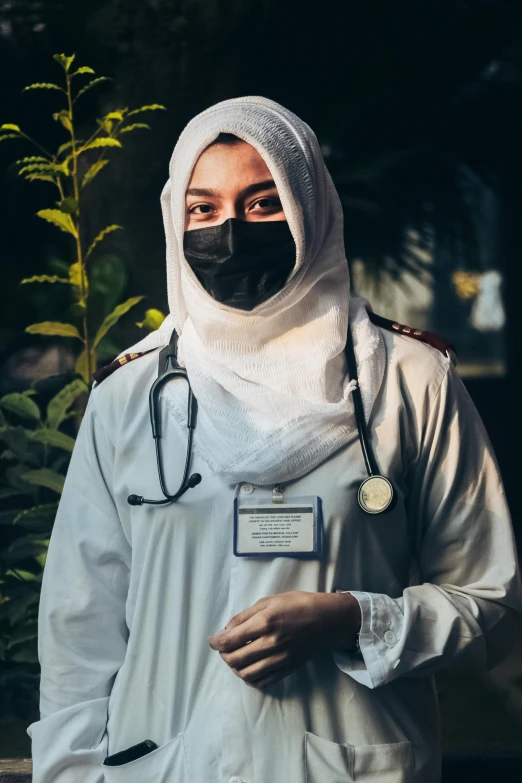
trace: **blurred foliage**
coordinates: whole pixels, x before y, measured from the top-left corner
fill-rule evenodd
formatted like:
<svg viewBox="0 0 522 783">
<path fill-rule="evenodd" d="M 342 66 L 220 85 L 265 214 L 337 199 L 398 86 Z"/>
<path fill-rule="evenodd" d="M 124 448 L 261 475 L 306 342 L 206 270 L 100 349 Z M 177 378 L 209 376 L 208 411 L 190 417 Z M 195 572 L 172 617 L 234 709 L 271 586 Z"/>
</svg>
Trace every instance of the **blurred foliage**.
<svg viewBox="0 0 522 783">
<path fill-rule="evenodd" d="M 0 513 L 2 536 L 0 548 L 0 715 L 13 712 L 22 716 L 38 702 L 38 679 L 37 628 L 39 593 L 48 545 L 77 429 L 90 392 L 92 372 L 96 368 L 99 356 L 120 352 L 106 337 L 120 319 L 142 300 L 144 296 L 135 296 L 118 302 L 126 284 L 126 269 L 117 255 L 98 253 L 107 235 L 122 227 L 114 224 L 103 226 L 88 242 L 84 238 L 82 193 L 110 162 L 104 155 L 109 149 L 122 148 L 121 137 L 138 129 L 151 129 L 148 124 L 133 121 L 137 114 L 165 108 L 155 103 L 130 111 L 127 107 L 109 112 L 96 121 L 97 127 L 87 139 L 79 139 L 75 130 L 73 106 L 86 91 L 105 81 L 105 77 L 90 78 L 95 73 L 88 65 L 71 70 L 75 57 L 58 54 L 53 57 L 64 71 L 65 87 L 47 81 L 30 84 L 25 90 L 59 91 L 65 96 L 66 107 L 51 115 L 67 132 L 69 139 L 52 155 L 13 122 L 0 125 L 0 141 L 25 140 L 36 146 L 39 153 L 16 160 L 19 176 L 56 187 L 59 197 L 52 206 L 38 211 L 38 216 L 69 236 L 71 261 L 53 258 L 47 272 L 22 279 L 21 284 L 63 286 L 68 292 L 70 321 L 43 321 L 26 326 L 27 333 L 67 339 L 76 356 L 74 376 L 45 402 L 35 388 L 9 393 L 0 398 L 0 440 L 4 447 L 0 454 L 4 470 L 0 490 L 3 509 Z M 162 323 L 163 314 L 150 308 L 138 326 L 153 330 Z M 73 81 L 86 75 L 90 79 L 73 95 Z M 76 424 L 76 429 L 67 426 L 68 421 Z"/>
<path fill-rule="evenodd" d="M 79 413 L 71 407 L 89 390 L 83 379 L 77 378 L 60 390 L 48 403 L 43 413 L 35 389 L 4 395 L 0 400 L 0 440 L 4 446 L 0 459 L 8 463 L 0 489 L 3 510 L 0 514 L 0 524 L 2 532 L 0 552 L 0 678 L 0 715 L 13 712 L 21 716 L 38 702 L 38 684 L 37 625 L 39 596 L 47 549 L 69 458 L 75 443 L 74 438 L 59 428 L 66 420 Z"/>
</svg>

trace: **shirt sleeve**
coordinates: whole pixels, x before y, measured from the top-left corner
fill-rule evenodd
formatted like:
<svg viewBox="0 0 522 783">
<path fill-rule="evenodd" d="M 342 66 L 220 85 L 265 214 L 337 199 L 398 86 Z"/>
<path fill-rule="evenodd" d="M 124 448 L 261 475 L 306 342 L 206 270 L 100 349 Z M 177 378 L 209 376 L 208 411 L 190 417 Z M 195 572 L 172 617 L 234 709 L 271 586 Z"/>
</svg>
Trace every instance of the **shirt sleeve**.
<svg viewBox="0 0 522 783">
<path fill-rule="evenodd" d="M 103 783 L 104 777 L 101 765 L 107 753 L 107 708 L 114 679 L 125 657 L 128 634 L 125 607 L 129 584 L 131 549 L 123 531 L 111 492 L 112 480 L 113 448 L 96 408 L 95 390 L 89 400 L 71 459 L 50 540 L 42 582 L 38 624 L 38 651 L 41 670 L 40 701 L 40 719 L 29 726 L 27 732 L 32 741 L 33 783 Z"/>
<path fill-rule="evenodd" d="M 429 675 L 446 666 L 471 668 L 484 671 L 499 663 L 509 652 L 522 630 L 522 588 L 512 525 L 497 462 L 483 423 L 456 369 L 450 362 L 421 432 L 417 457 L 411 471 L 407 499 L 407 513 L 414 536 L 419 584 L 407 587 L 400 598 L 364 591 L 350 591 L 359 602 L 362 619 L 359 640 L 361 656 L 338 649 L 333 651 L 334 661 L 339 668 L 367 687 L 374 688 L 399 678 Z"/>
</svg>

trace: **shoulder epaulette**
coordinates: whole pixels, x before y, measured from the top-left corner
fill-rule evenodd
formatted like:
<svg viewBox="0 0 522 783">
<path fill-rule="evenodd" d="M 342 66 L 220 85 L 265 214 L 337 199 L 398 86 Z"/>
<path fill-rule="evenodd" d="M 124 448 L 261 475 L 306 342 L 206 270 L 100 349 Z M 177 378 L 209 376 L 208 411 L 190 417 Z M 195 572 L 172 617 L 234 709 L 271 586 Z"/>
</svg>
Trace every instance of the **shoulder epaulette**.
<svg viewBox="0 0 522 783">
<path fill-rule="evenodd" d="M 156 349 L 157 348 L 152 348 L 146 351 L 126 354 L 116 359 L 109 364 L 100 368 L 96 371 L 92 373 L 92 377 L 96 384 L 100 383 L 120 367 Z"/>
<path fill-rule="evenodd" d="M 370 310 L 367 310 L 370 320 L 376 325 L 388 330 L 411 337 L 422 342 L 430 345 L 446 355 L 456 365 L 456 349 L 454 344 L 435 332 L 417 329 L 383 317 Z"/>
</svg>

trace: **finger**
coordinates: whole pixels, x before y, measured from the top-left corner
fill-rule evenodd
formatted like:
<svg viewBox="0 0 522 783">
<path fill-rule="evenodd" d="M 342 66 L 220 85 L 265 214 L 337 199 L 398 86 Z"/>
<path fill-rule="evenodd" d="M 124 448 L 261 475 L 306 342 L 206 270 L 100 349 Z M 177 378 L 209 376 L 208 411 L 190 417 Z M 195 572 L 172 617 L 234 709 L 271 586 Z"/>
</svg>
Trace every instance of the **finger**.
<svg viewBox="0 0 522 783">
<path fill-rule="evenodd" d="M 222 659 L 232 668 L 241 669 L 247 666 L 272 655 L 280 651 L 280 647 L 276 642 L 274 637 L 265 635 L 254 640 L 248 642 L 243 646 L 231 652 L 220 652 Z"/>
<path fill-rule="evenodd" d="M 261 609 L 240 625 L 224 632 L 213 637 L 209 637 L 209 645 L 215 650 L 222 652 L 231 652 L 257 639 L 270 631 L 270 624 L 266 616 Z"/>
<path fill-rule="evenodd" d="M 249 682 L 249 681 L 244 680 L 245 685 L 248 685 L 249 687 L 261 690 L 266 687 L 268 687 L 285 677 L 288 673 L 284 666 L 272 671 L 265 676 Z"/>
<path fill-rule="evenodd" d="M 258 599 L 256 603 L 232 617 L 225 627 L 225 629 L 216 634 L 209 636 L 208 639 L 209 645 L 214 649 L 221 649 L 220 644 L 227 641 L 230 637 L 228 635 L 231 630 L 241 625 L 263 609 L 269 598 Z"/>
<path fill-rule="evenodd" d="M 286 653 L 271 656 L 261 661 L 241 669 L 233 669 L 234 673 L 241 679 L 250 685 L 272 673 L 275 669 L 279 669 L 287 663 Z"/>
<path fill-rule="evenodd" d="M 226 626 L 227 631 L 245 622 L 258 612 L 264 608 L 270 597 L 266 597 L 261 599 L 260 599 L 253 604 L 232 617 Z"/>
</svg>

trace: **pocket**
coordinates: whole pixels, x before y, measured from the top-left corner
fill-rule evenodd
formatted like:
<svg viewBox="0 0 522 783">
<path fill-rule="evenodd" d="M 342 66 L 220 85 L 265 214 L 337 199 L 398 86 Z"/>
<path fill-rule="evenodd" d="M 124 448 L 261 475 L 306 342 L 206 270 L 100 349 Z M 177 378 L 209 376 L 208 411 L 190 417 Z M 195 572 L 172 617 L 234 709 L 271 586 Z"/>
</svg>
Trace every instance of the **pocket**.
<svg viewBox="0 0 522 783">
<path fill-rule="evenodd" d="M 359 783 L 410 783 L 414 778 L 414 769 L 413 748 L 409 741 L 387 744 L 355 746 L 348 743 L 338 744 L 309 732 L 305 732 L 305 757 L 306 783 L 345 783 L 350 780 Z"/>
<path fill-rule="evenodd" d="M 183 734 L 179 734 L 160 747 L 137 759 L 118 766 L 109 766 L 101 765 L 106 783 L 170 783 L 187 783 L 187 772 Z"/>
</svg>

